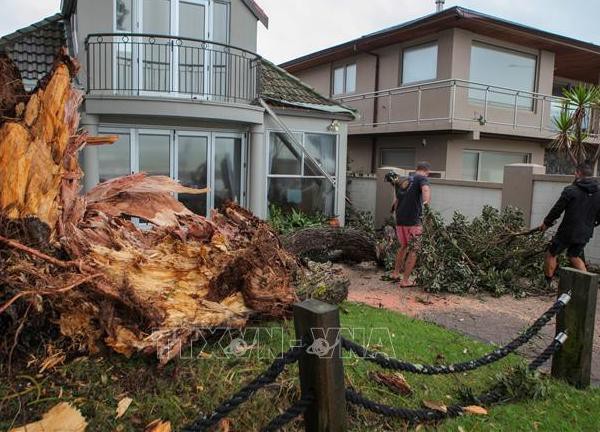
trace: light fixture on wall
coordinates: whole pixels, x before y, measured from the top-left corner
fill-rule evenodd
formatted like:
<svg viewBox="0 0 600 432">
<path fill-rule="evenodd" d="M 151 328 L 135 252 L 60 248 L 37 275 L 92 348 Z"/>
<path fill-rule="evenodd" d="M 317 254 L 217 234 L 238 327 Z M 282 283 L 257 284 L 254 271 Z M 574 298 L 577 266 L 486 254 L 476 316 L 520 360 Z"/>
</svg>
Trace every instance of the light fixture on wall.
<svg viewBox="0 0 600 432">
<path fill-rule="evenodd" d="M 339 132 L 339 121 L 337 120 L 332 120 L 330 124 L 329 126 L 328 124 L 327 130 L 333 132 Z"/>
<path fill-rule="evenodd" d="M 421 143 L 423 147 L 426 147 L 427 145 L 427 140 L 426 138 L 422 138 Z"/>
</svg>

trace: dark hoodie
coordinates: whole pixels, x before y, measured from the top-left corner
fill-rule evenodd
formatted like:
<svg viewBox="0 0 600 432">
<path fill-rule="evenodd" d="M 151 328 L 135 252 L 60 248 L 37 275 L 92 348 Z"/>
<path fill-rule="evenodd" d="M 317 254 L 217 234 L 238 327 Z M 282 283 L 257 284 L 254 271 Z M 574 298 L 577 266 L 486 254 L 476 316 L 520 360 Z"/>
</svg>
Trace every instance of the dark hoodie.
<svg viewBox="0 0 600 432">
<path fill-rule="evenodd" d="M 588 177 L 577 179 L 573 184 L 565 187 L 559 199 L 552 208 L 544 220 L 545 226 L 552 226 L 564 211 L 564 217 L 557 231 L 556 236 L 560 241 L 569 244 L 583 244 L 587 243 L 593 234 L 594 227 L 600 224 L 600 186 L 596 180 Z"/>
</svg>

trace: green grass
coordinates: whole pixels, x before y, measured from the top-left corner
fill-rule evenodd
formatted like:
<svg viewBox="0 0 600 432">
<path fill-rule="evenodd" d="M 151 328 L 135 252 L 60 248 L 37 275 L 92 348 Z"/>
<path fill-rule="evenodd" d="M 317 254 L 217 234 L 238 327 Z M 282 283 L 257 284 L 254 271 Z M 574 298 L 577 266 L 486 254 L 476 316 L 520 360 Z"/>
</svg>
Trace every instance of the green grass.
<svg viewBox="0 0 600 432">
<path fill-rule="evenodd" d="M 292 324 L 284 323 L 283 335 L 275 331 L 273 338 L 261 337 L 258 346 L 242 358 L 226 360 L 213 355 L 193 358 L 174 361 L 161 369 L 154 358 L 126 358 L 114 354 L 74 359 L 48 373 L 38 375 L 39 366 L 21 367 L 10 380 L 6 380 L 6 365 L 0 365 L 0 430 L 38 419 L 42 413 L 60 401 L 70 401 L 80 408 L 90 424 L 87 431 L 141 431 L 147 423 L 158 418 L 171 421 L 176 431 L 199 414 L 208 412 L 221 401 L 266 368 L 270 362 L 268 358 L 260 359 L 258 353 L 267 358 L 269 350 L 278 351 L 279 347 L 292 339 Z M 541 400 L 516 402 L 492 407 L 488 416 L 467 416 L 426 427 L 421 430 L 469 431 L 600 431 L 600 390 L 579 391 L 561 383 L 548 379 L 546 396 Z M 343 326 L 350 328 L 363 328 L 367 334 L 373 329 L 389 328 L 389 339 L 382 338 L 383 350 L 402 359 L 431 364 L 443 356 L 443 362 L 453 362 L 476 357 L 490 350 L 490 346 L 470 339 L 448 330 L 392 312 L 355 304 L 345 304 L 341 315 Z M 346 380 L 372 399 L 397 406 L 420 407 L 422 399 L 450 403 L 457 401 L 459 388 L 470 387 L 477 394 L 486 389 L 498 374 L 525 362 L 520 357 L 512 356 L 500 362 L 470 373 L 446 376 L 417 376 L 405 374 L 414 391 L 411 397 L 400 397 L 369 381 L 367 374 L 378 367 L 355 358 L 345 360 Z M 234 431 L 256 431 L 298 397 L 297 366 L 292 364 L 275 384 L 257 393 L 252 400 L 231 414 L 231 424 Z M 369 431 L 404 430 L 401 423 L 350 406 L 350 431 Z M 135 400 L 123 418 L 115 419 L 115 409 L 118 401 L 126 395 Z M 302 430 L 299 421 L 287 430 Z M 375 336 L 386 336 L 384 332 L 373 331 Z M 10 396 L 20 392 L 27 392 L 19 397 Z M 214 345 L 207 351 L 218 352 Z M 274 329 L 281 324 L 270 324 Z"/>
</svg>

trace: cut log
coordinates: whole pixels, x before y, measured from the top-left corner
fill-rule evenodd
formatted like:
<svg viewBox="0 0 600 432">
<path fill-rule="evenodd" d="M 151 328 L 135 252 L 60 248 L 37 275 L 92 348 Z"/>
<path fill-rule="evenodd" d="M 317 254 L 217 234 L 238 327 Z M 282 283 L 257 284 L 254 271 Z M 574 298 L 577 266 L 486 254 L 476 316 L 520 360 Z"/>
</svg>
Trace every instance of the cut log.
<svg viewBox="0 0 600 432">
<path fill-rule="evenodd" d="M 374 240 L 361 231 L 349 228 L 317 227 L 312 227 L 296 231 L 282 237 L 282 243 L 286 250 L 303 258 L 319 262 L 329 261 L 342 262 L 353 262 L 376 261 L 377 259 Z"/>
</svg>

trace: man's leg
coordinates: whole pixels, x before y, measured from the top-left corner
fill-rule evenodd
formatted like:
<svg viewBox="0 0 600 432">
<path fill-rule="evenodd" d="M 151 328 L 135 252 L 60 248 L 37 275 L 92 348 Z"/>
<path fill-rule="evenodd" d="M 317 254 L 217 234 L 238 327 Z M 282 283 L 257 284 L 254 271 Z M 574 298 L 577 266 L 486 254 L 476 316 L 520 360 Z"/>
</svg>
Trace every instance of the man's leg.
<svg viewBox="0 0 600 432">
<path fill-rule="evenodd" d="M 396 254 L 394 270 L 392 274 L 392 278 L 399 278 L 403 270 L 407 252 L 408 251 L 408 247 L 403 245 L 401 245 Z"/>
<path fill-rule="evenodd" d="M 401 287 L 406 287 L 414 285 L 410 280 L 410 276 L 416 264 L 417 260 L 417 252 L 419 248 L 419 243 L 420 237 L 422 233 L 422 226 L 415 226 L 409 228 L 409 238 L 408 236 L 409 243 L 407 255 L 405 262 L 404 272 L 403 279 L 401 283 Z"/>
<path fill-rule="evenodd" d="M 551 280 L 554 276 L 558 263 L 557 257 L 553 255 L 551 251 L 549 250 L 545 253 L 544 273 L 547 280 Z"/>
<path fill-rule="evenodd" d="M 569 257 L 570 262 L 573 267 L 579 270 L 583 271 L 587 271 L 587 268 L 584 261 L 579 257 Z"/>
<path fill-rule="evenodd" d="M 408 252 L 405 264 L 403 279 L 401 283 L 402 287 L 412 286 L 413 285 L 410 280 L 410 276 L 416 264 L 417 258 L 417 254 L 415 250 L 411 249 Z"/>
<path fill-rule="evenodd" d="M 569 259 L 571 265 L 575 268 L 582 271 L 588 271 L 586 266 L 585 261 L 582 257 L 584 256 L 584 252 L 585 244 L 573 244 L 575 245 L 570 245 L 567 251 L 567 255 Z"/>
</svg>

